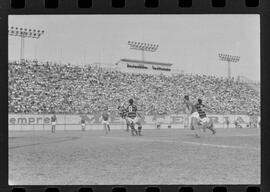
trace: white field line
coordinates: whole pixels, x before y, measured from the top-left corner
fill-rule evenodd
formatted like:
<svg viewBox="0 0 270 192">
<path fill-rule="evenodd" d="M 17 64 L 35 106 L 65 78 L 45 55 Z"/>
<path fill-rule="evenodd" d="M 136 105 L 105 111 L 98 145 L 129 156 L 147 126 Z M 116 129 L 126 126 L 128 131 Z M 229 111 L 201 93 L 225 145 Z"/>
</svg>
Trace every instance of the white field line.
<svg viewBox="0 0 270 192">
<path fill-rule="evenodd" d="M 250 149 L 259 151 L 261 149 L 259 148 L 254 147 L 238 146 L 225 145 L 215 144 L 205 143 L 195 142 L 187 141 L 173 140 L 169 140 L 159 139 L 161 140 L 155 139 L 150 139 L 134 137 L 134 140 L 133 140 L 129 138 L 119 137 L 101 136 L 103 138 L 113 139 L 127 141 L 133 141 L 138 142 L 142 141 L 151 142 L 157 142 L 174 143 L 180 143 L 192 145 L 204 146 L 220 148 L 238 149 Z M 183 139 L 182 137 L 181 139 Z"/>
<path fill-rule="evenodd" d="M 220 148 L 224 148 L 239 149 L 247 149 L 260 150 L 260 148 L 252 147 L 238 146 L 224 145 L 212 144 L 206 143 L 192 142 L 186 141 L 182 141 L 182 143 L 195 145 L 204 146 L 216 147 Z"/>
<path fill-rule="evenodd" d="M 245 135 L 217 135 L 214 137 L 247 137 L 258 136 L 258 137 L 261 135 L 257 134 L 249 134 Z"/>
</svg>

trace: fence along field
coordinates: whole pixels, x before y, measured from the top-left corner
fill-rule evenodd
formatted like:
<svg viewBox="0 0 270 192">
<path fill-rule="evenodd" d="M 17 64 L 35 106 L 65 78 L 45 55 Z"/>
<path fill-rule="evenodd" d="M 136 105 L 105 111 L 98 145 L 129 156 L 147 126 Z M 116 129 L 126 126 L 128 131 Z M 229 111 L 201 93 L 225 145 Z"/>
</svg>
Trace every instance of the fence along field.
<svg viewBox="0 0 270 192">
<path fill-rule="evenodd" d="M 39 130 L 45 130 L 50 129 L 51 121 L 51 114 L 44 115 L 28 114 L 9 114 L 9 131 Z M 101 114 L 89 115 L 66 115 L 59 114 L 57 117 L 57 130 L 81 130 L 81 120 L 83 117 L 86 121 L 86 129 L 103 129 L 103 126 L 101 124 Z M 185 114 L 174 114 L 172 115 L 162 115 L 144 116 L 142 120 L 143 129 L 152 129 L 156 128 L 159 123 L 160 128 L 166 128 L 170 127 L 179 129 L 187 127 L 188 123 L 191 119 Z M 260 121 L 260 116 L 234 115 L 208 115 L 213 121 L 215 125 L 215 128 L 235 128 L 235 120 L 242 128 L 253 127 L 259 127 L 258 125 Z M 117 115 L 111 115 L 109 120 L 111 125 L 112 129 L 123 129 L 125 121 Z M 229 126 L 227 126 L 227 121 L 229 121 Z"/>
</svg>

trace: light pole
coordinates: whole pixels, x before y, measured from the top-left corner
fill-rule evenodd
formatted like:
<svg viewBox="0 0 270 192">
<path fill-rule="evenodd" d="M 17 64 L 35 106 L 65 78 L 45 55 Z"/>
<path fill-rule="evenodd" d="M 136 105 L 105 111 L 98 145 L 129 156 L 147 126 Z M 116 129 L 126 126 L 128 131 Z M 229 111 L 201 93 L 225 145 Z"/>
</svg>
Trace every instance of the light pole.
<svg viewBox="0 0 270 192">
<path fill-rule="evenodd" d="M 142 61 L 144 61 L 145 57 L 145 51 L 152 52 L 158 51 L 157 50 L 159 46 L 160 45 L 155 44 L 143 43 L 142 42 L 128 41 L 128 45 L 129 45 L 131 50 L 132 49 L 138 50 L 142 52 Z"/>
<path fill-rule="evenodd" d="M 13 27 L 9 27 L 8 31 L 8 35 L 15 36 L 17 36 L 21 38 L 20 58 L 21 63 L 25 62 L 24 61 L 24 56 L 25 38 L 30 38 L 39 39 L 42 34 L 44 34 L 44 30 L 38 30 L 34 29 L 22 28 L 15 27 L 11 26 Z"/>
<path fill-rule="evenodd" d="M 227 54 L 223 54 L 219 53 L 218 55 L 221 61 L 227 61 L 228 67 L 228 78 L 231 78 L 231 62 L 232 62 L 236 63 L 239 62 L 240 58 L 240 56 L 234 56 Z"/>
</svg>

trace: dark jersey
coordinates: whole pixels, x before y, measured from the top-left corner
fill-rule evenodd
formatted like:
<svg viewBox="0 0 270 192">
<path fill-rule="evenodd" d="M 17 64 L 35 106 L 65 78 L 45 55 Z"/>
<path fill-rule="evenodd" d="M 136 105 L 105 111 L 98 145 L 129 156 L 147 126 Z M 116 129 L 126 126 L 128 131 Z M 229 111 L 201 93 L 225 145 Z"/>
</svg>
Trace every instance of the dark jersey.
<svg viewBox="0 0 270 192">
<path fill-rule="evenodd" d="M 85 124 L 85 119 L 83 117 L 81 120 L 81 124 Z"/>
<path fill-rule="evenodd" d="M 127 110 L 127 117 L 134 119 L 137 115 L 137 106 L 133 104 L 131 105 L 129 105 L 126 110 Z"/>
<path fill-rule="evenodd" d="M 102 115 L 102 117 L 104 121 L 108 121 L 109 117 L 109 113 L 107 112 L 103 112 Z"/>
<path fill-rule="evenodd" d="M 51 122 L 56 122 L 56 116 L 52 116 L 51 118 Z"/>
<path fill-rule="evenodd" d="M 199 114 L 200 118 L 202 118 L 206 117 L 206 114 L 204 110 L 203 111 L 201 107 L 205 107 L 203 106 L 205 105 L 197 103 L 195 106 L 197 110 L 197 111 Z"/>
<path fill-rule="evenodd" d="M 191 110 L 191 114 L 197 111 L 195 105 L 191 103 L 193 102 L 189 101 L 185 101 L 185 104 L 188 109 Z"/>
</svg>

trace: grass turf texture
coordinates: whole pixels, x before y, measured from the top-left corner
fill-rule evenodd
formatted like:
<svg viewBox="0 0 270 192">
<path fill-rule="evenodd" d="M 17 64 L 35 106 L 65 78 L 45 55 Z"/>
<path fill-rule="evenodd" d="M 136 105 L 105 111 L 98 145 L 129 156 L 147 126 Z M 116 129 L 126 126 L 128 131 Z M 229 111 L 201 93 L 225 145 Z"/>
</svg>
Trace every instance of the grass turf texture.
<svg viewBox="0 0 270 192">
<path fill-rule="evenodd" d="M 93 185 L 98 184 L 102 185 L 109 184 L 260 184 L 260 133 L 259 129 L 217 129 L 217 134 L 212 136 L 210 132 L 202 134 L 201 138 L 195 138 L 191 130 L 178 129 L 158 130 L 143 130 L 143 136 L 132 136 L 128 133 L 122 130 L 111 130 L 110 135 L 105 135 L 105 131 L 91 130 L 83 132 L 77 131 L 57 131 L 56 127 L 56 133 L 52 134 L 48 131 L 31 131 L 17 132 L 13 131 L 9 132 L 9 185 Z"/>
</svg>

